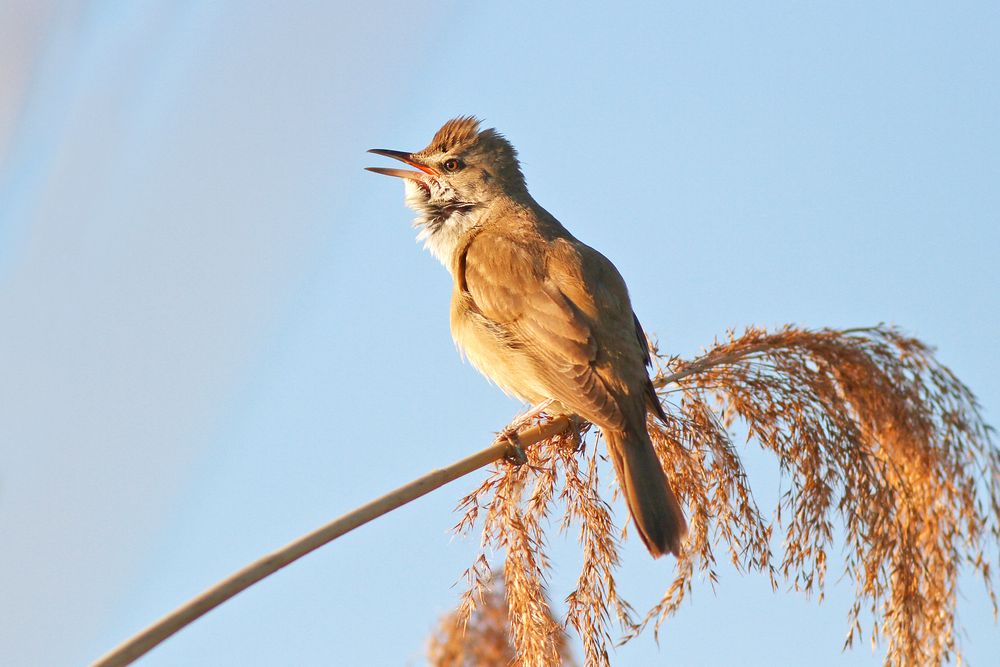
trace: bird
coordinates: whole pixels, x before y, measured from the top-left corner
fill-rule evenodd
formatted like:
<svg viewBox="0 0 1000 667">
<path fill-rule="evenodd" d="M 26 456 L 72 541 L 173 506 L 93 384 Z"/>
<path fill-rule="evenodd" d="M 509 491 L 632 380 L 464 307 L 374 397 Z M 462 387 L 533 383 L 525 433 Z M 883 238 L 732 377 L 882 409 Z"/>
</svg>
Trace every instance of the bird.
<svg viewBox="0 0 1000 667">
<path fill-rule="evenodd" d="M 505 392 L 531 405 L 549 402 L 545 412 L 588 420 L 601 430 L 631 516 L 641 539 L 654 559 L 670 552 L 679 558 L 687 528 L 685 518 L 649 436 L 647 414 L 667 420 L 648 373 L 650 359 L 646 336 L 632 308 L 626 283 L 610 259 L 579 240 L 530 196 L 514 146 L 494 128 L 482 129 L 482 122 L 471 115 L 448 119 L 424 150 L 413 152 L 373 148 L 368 152 L 400 161 L 413 169 L 367 167 L 369 171 L 404 179 L 405 204 L 414 211 L 418 239 L 447 268 L 453 280 L 450 314 L 451 336 L 466 359 Z"/>
</svg>

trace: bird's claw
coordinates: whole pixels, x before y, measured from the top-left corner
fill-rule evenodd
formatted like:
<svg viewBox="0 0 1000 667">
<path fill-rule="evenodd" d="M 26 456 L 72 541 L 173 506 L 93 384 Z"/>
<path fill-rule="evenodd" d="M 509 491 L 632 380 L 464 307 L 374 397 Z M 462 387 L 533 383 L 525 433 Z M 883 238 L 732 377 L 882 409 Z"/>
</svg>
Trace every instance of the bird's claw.
<svg viewBox="0 0 1000 667">
<path fill-rule="evenodd" d="M 582 430 L 587 421 L 577 416 L 571 416 L 569 419 L 569 424 L 563 437 L 566 442 L 573 447 L 573 451 L 578 452 L 582 451 L 584 447 L 584 439 L 582 435 Z"/>
<path fill-rule="evenodd" d="M 527 463 L 527 456 L 519 441 L 518 435 L 516 429 L 507 429 L 500 434 L 509 444 L 508 450 L 504 457 L 507 462 L 518 467 Z"/>
</svg>

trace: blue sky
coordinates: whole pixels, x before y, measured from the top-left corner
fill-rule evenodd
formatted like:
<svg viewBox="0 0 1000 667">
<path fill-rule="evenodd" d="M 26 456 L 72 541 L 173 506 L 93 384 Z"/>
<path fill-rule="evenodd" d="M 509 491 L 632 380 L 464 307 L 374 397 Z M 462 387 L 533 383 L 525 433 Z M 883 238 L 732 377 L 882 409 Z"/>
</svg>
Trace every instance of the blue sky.
<svg viewBox="0 0 1000 667">
<path fill-rule="evenodd" d="M 692 355 L 730 327 L 792 323 L 815 327 L 894 323 L 938 347 L 940 358 L 977 392 L 992 423 L 1000 419 L 1000 365 L 994 342 L 1000 326 L 1000 10 L 995 3 L 796 3 L 640 4 L 605 7 L 564 4 L 379 3 L 13 2 L 4 18 L 21 39 L 1 53 L 6 65 L 0 148 L 0 473 L 0 655 L 12 666 L 83 663 L 252 559 L 399 484 L 481 447 L 520 408 L 458 359 L 448 331 L 449 276 L 414 240 L 399 184 L 363 171 L 371 147 L 419 149 L 447 117 L 476 113 L 515 142 L 533 195 L 578 236 L 611 257 L 629 282 L 636 311 L 668 352 Z M 152 665 L 421 664 L 425 637 L 460 592 L 454 584 L 476 554 L 477 540 L 451 538 L 454 504 L 482 477 L 475 474 L 348 536 L 233 600 L 161 646 L 142 663 Z M 823 604 L 725 570 L 715 593 L 703 582 L 656 644 L 647 636 L 617 651 L 615 664 L 880 664 L 866 646 L 841 654 L 852 586 L 831 581 Z M 959 603 L 966 657 L 976 666 L 1000 653 L 1000 635 L 980 586 L 967 576 Z M 672 560 L 651 561 L 635 541 L 626 548 L 620 583 L 638 608 L 651 605 L 673 577 Z M 575 574 L 573 544 L 554 539 L 553 598 L 565 597 Z M 765 499 L 776 486 L 773 462 L 746 447 L 751 477 Z"/>
</svg>

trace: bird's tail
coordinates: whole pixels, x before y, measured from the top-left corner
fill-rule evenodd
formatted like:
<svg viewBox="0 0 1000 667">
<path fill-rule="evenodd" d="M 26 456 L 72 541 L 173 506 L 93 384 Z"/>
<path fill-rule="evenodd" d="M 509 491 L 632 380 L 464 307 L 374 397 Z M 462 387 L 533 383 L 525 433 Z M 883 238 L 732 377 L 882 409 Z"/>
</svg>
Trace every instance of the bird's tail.
<svg viewBox="0 0 1000 667">
<path fill-rule="evenodd" d="M 677 500 L 664 473 L 644 424 L 642 429 L 628 429 L 614 432 L 609 429 L 604 432 L 610 454 L 631 515 L 641 538 L 652 555 L 658 557 L 669 552 L 679 557 L 681 553 L 681 543 L 687 531 L 686 522 Z"/>
</svg>

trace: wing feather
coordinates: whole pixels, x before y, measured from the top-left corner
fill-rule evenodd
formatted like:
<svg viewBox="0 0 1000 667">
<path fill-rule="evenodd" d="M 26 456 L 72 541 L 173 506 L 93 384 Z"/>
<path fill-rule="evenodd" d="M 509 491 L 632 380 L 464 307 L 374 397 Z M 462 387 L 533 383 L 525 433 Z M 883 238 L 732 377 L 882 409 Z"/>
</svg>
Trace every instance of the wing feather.
<svg viewBox="0 0 1000 667">
<path fill-rule="evenodd" d="M 648 383 L 644 362 L 645 347 L 639 348 L 631 336 L 600 335 L 601 330 L 620 331 L 618 319 L 626 322 L 628 332 L 635 324 L 623 280 L 608 260 L 583 244 L 559 238 L 543 252 L 541 248 L 531 249 L 529 242 L 517 242 L 485 230 L 467 245 L 462 282 L 474 307 L 534 359 L 536 372 L 553 398 L 578 414 L 600 425 L 620 427 L 625 419 L 615 395 L 630 392 L 629 386 L 611 366 L 638 365 L 644 382 Z M 589 275 L 582 270 L 583 254 L 593 253 L 588 265 Z"/>
</svg>

